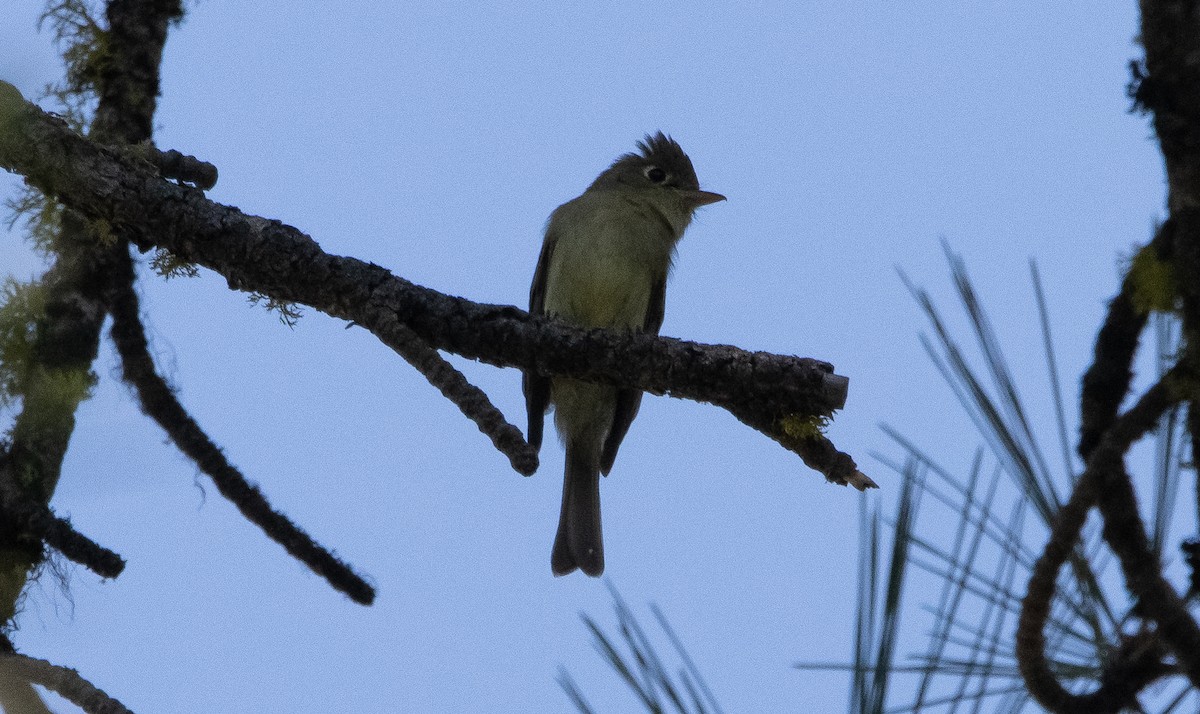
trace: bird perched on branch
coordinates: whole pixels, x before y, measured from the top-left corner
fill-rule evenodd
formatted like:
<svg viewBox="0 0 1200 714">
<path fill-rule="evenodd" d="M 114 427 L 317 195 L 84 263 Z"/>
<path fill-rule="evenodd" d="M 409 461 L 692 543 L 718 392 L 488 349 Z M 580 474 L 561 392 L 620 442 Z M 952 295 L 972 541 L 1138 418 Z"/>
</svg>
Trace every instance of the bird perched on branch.
<svg viewBox="0 0 1200 714">
<path fill-rule="evenodd" d="M 558 207 L 549 218 L 531 289 L 530 313 L 554 315 L 578 326 L 637 330 L 657 335 L 663 321 L 665 288 L 675 248 L 699 207 L 725 199 L 721 194 L 700 190 L 692 163 L 677 142 L 660 132 L 638 143 L 639 152 L 622 155 L 578 197 Z M 556 425 L 567 452 L 561 512 L 551 560 L 553 574 L 566 575 L 577 568 L 594 577 L 604 570 L 598 477 L 611 471 L 619 446 L 638 410 L 642 391 L 560 377 L 548 377 L 527 372 L 522 380 L 528 413 L 528 442 L 536 449 L 541 446 L 544 414 L 553 405 Z"/>
</svg>

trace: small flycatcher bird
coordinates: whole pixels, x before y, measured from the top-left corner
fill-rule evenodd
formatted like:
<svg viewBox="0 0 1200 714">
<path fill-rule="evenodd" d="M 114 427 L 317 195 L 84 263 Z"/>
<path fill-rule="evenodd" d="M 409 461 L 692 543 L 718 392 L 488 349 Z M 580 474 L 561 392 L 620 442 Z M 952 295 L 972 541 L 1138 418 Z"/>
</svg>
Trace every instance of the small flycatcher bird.
<svg viewBox="0 0 1200 714">
<path fill-rule="evenodd" d="M 555 315 L 578 326 L 637 330 L 657 335 L 664 317 L 665 287 L 675 248 L 699 207 L 724 200 L 723 195 L 700 190 L 692 163 L 677 142 L 660 132 L 638 143 L 639 152 L 622 155 L 578 197 L 558 207 L 549 218 L 530 293 L 530 313 Z M 604 569 L 598 477 L 611 471 L 619 446 L 639 408 L 642 391 L 526 372 L 522 381 L 528 412 L 528 442 L 537 450 L 541 445 L 545 412 L 553 404 L 556 424 L 567 453 L 561 513 L 551 558 L 552 572 L 560 577 L 578 569 L 591 576 L 600 576 Z"/>
</svg>

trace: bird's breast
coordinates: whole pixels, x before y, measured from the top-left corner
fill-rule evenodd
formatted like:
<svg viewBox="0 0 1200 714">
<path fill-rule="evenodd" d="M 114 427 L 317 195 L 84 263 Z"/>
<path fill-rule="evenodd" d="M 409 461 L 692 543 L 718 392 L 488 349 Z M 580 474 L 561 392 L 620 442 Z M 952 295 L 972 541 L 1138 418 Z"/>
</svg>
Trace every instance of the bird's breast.
<svg viewBox="0 0 1200 714">
<path fill-rule="evenodd" d="M 617 270 L 606 270 L 602 268 L 578 273 L 571 284 L 571 289 L 559 299 L 548 300 L 549 311 L 557 313 L 581 325 L 603 327 L 640 327 L 644 322 L 650 290 L 649 280 L 641 280 Z"/>
<path fill-rule="evenodd" d="M 580 206 L 564 205 L 564 210 L 553 218 L 549 230 L 558 237 L 547 278 L 545 309 L 580 325 L 603 327 L 641 327 L 645 322 L 652 286 L 668 271 L 674 243 L 673 237 L 660 220 L 629 211 L 629 206 L 620 203 Z"/>
</svg>

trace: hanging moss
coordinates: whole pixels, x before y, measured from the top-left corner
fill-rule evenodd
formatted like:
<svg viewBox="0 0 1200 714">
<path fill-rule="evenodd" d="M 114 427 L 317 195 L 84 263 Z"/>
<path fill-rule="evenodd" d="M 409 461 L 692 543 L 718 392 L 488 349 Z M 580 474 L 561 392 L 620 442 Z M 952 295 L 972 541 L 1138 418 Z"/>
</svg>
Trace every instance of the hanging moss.
<svg viewBox="0 0 1200 714">
<path fill-rule="evenodd" d="M 247 298 L 252 305 L 263 304 L 268 311 L 276 313 L 283 324 L 293 329 L 303 315 L 303 309 L 294 302 L 283 301 L 260 293 L 253 293 Z"/>
<path fill-rule="evenodd" d="M 26 392 L 28 384 L 28 377 L 33 363 L 32 354 L 37 322 L 45 312 L 45 291 L 42 285 L 36 282 L 24 283 L 8 278 L 0 288 L 0 406 L 4 406 Z"/>
<path fill-rule="evenodd" d="M 44 254 L 49 254 L 56 250 L 58 236 L 61 234 L 63 209 L 61 204 L 56 201 L 48 199 L 41 191 L 27 184 L 12 197 L 6 199 L 4 204 L 7 211 L 7 224 L 10 231 L 18 222 L 22 222 L 29 238 L 37 250 Z"/>
<path fill-rule="evenodd" d="M 150 261 L 150 265 L 154 272 L 165 279 L 177 277 L 196 277 L 199 271 L 195 264 L 183 260 L 166 249 L 158 248 Z"/>
</svg>

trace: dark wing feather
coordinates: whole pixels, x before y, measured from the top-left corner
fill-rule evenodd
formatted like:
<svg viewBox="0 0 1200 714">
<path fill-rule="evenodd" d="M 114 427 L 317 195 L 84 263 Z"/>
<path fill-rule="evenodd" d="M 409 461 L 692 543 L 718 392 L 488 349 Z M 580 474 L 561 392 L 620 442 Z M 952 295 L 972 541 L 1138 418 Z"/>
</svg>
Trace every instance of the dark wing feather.
<svg viewBox="0 0 1200 714">
<path fill-rule="evenodd" d="M 650 334 L 657 335 L 664 320 L 665 310 L 665 290 L 666 278 L 665 274 L 656 277 L 652 286 L 645 321 L 643 327 L 643 331 Z"/>
<path fill-rule="evenodd" d="M 543 436 L 544 416 L 549 406 L 550 390 L 550 378 L 527 371 L 523 375 L 522 386 L 526 401 L 528 418 L 527 439 L 535 451 L 540 449 Z M 556 240 L 552 235 L 547 234 L 541 250 L 530 291 L 530 314 L 535 315 L 544 314 L 544 303 L 547 275 Z"/>
<path fill-rule="evenodd" d="M 611 470 L 621 443 L 638 412 L 643 394 L 642 390 L 632 389 L 618 389 L 613 422 L 603 447 L 601 458 L 601 470 L 606 476 Z M 666 274 L 656 277 L 652 285 L 643 328 L 644 332 L 657 335 L 663 322 L 665 309 L 665 288 Z"/>
</svg>

